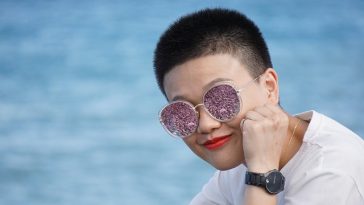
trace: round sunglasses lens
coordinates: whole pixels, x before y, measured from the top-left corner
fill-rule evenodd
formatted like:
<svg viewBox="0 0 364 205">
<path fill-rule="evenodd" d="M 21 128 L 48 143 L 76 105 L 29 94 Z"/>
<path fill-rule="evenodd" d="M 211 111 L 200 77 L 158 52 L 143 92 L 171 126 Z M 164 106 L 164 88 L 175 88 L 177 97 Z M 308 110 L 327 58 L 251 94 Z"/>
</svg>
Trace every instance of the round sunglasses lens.
<svg viewBox="0 0 364 205">
<path fill-rule="evenodd" d="M 162 124 L 171 134 L 179 137 L 183 137 L 188 136 L 195 132 L 197 128 L 198 124 L 198 120 L 195 111 L 192 106 L 186 103 L 182 102 L 176 102 L 170 104 L 163 109 L 161 113 L 160 118 Z"/>
<path fill-rule="evenodd" d="M 218 120 L 224 121 L 233 119 L 239 112 L 240 110 L 240 102 L 239 97 L 236 90 L 230 85 L 224 84 L 220 85 L 218 85 L 212 88 L 205 94 L 204 99 L 204 104 L 209 113 Z"/>
</svg>

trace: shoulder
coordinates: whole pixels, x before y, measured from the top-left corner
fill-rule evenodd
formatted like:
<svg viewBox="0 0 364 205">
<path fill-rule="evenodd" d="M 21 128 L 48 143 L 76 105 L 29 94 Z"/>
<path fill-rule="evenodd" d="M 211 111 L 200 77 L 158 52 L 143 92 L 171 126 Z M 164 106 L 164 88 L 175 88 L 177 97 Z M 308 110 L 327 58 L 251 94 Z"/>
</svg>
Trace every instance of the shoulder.
<svg viewBox="0 0 364 205">
<path fill-rule="evenodd" d="M 300 156 L 296 168 L 295 175 L 292 179 L 293 182 L 300 182 L 302 186 L 309 186 L 313 184 L 319 187 L 341 187 L 342 192 L 349 189 L 357 190 L 358 195 L 364 196 L 364 177 L 361 172 L 364 170 L 364 161 L 362 157 L 364 154 L 364 140 L 360 137 L 344 126 L 336 121 L 322 114 L 312 111 L 301 115 L 306 120 L 310 120 L 310 123 L 304 137 L 302 146 L 299 152 Z"/>
<path fill-rule="evenodd" d="M 356 164 L 359 162 L 364 165 L 364 161 L 361 159 L 364 154 L 364 140 L 356 134 L 349 129 L 338 122 L 324 115 L 314 111 L 312 111 L 312 117 L 310 123 L 303 140 L 306 145 L 317 146 L 317 149 L 321 151 L 319 156 L 323 156 L 323 160 L 331 160 L 322 162 L 336 162 L 345 161 L 346 163 L 352 160 L 354 160 L 350 162 Z"/>
<path fill-rule="evenodd" d="M 315 144 L 322 145 L 331 144 L 328 142 L 336 142 L 338 141 L 358 144 L 363 150 L 364 146 L 364 142 L 363 139 L 346 127 L 340 123 L 329 117 L 325 115 L 315 111 L 309 111 L 307 112 L 301 113 L 296 116 L 306 121 L 309 121 L 309 125 L 304 137 L 304 142 L 314 143 Z"/>
<path fill-rule="evenodd" d="M 331 156 L 340 159 L 344 159 L 345 156 L 351 159 L 357 159 L 359 157 L 364 155 L 364 140 L 356 134 L 349 129 L 338 122 L 320 113 L 313 111 L 302 113 L 296 116 L 304 120 L 309 121 L 309 125 L 304 136 L 303 141 L 303 146 L 316 146 L 318 150 L 319 150 L 327 157 Z"/>
</svg>

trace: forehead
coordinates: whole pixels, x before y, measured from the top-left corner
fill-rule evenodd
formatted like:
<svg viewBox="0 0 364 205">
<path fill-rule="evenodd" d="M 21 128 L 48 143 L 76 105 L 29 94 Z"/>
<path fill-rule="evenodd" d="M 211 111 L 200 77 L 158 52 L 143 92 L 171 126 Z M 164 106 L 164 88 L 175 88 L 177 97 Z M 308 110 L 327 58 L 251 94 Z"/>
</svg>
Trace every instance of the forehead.
<svg viewBox="0 0 364 205">
<path fill-rule="evenodd" d="M 238 59 L 228 54 L 219 54 L 217 55 L 211 55 L 193 59 L 175 67 L 165 75 L 164 82 L 164 88 L 166 92 L 168 100 L 170 101 L 177 96 L 180 96 L 187 100 L 192 101 L 197 100 L 200 98 L 207 87 L 216 82 L 230 80 L 236 85 L 239 85 L 251 78 L 244 65 L 242 65 Z"/>
</svg>

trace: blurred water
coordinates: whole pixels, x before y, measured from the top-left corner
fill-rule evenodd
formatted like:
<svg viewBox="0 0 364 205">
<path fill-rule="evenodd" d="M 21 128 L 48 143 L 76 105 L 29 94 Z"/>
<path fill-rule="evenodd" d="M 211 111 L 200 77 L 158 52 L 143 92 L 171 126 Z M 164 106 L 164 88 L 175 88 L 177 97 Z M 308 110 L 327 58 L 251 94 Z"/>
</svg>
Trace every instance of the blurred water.
<svg viewBox="0 0 364 205">
<path fill-rule="evenodd" d="M 281 0 L 272 2 L 266 1 L 196 1 L 190 0 L 174 2 L 165 0 L 151 1 L 10 1 L 0 0 L 0 204 L 186 204 L 208 179 L 214 170 L 193 155 L 180 141 L 170 138 L 159 125 L 156 115 L 165 102 L 155 83 L 152 68 L 152 57 L 154 46 L 163 30 L 181 15 L 203 8 L 220 6 L 237 9 L 245 13 L 260 26 L 267 40 L 272 54 L 273 62 L 280 76 L 282 106 L 292 114 L 313 108 L 336 119 L 362 136 L 364 131 L 361 115 L 364 111 L 362 60 L 364 51 L 364 2 L 359 0 L 343 1 L 295 1 Z"/>
</svg>

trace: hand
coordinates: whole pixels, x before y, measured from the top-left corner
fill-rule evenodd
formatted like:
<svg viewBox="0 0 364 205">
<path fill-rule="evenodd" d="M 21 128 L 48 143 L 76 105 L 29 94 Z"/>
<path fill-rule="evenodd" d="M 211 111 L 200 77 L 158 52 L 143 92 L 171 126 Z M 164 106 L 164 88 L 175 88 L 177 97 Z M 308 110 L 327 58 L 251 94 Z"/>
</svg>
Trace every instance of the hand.
<svg viewBox="0 0 364 205">
<path fill-rule="evenodd" d="M 245 117 L 240 124 L 242 132 L 242 141 L 246 165 L 249 171 L 264 173 L 273 169 L 278 169 L 280 159 L 288 129 L 289 121 L 288 115 L 277 105 L 264 105 L 264 106 L 255 108 L 255 109 L 247 112 Z"/>
</svg>

